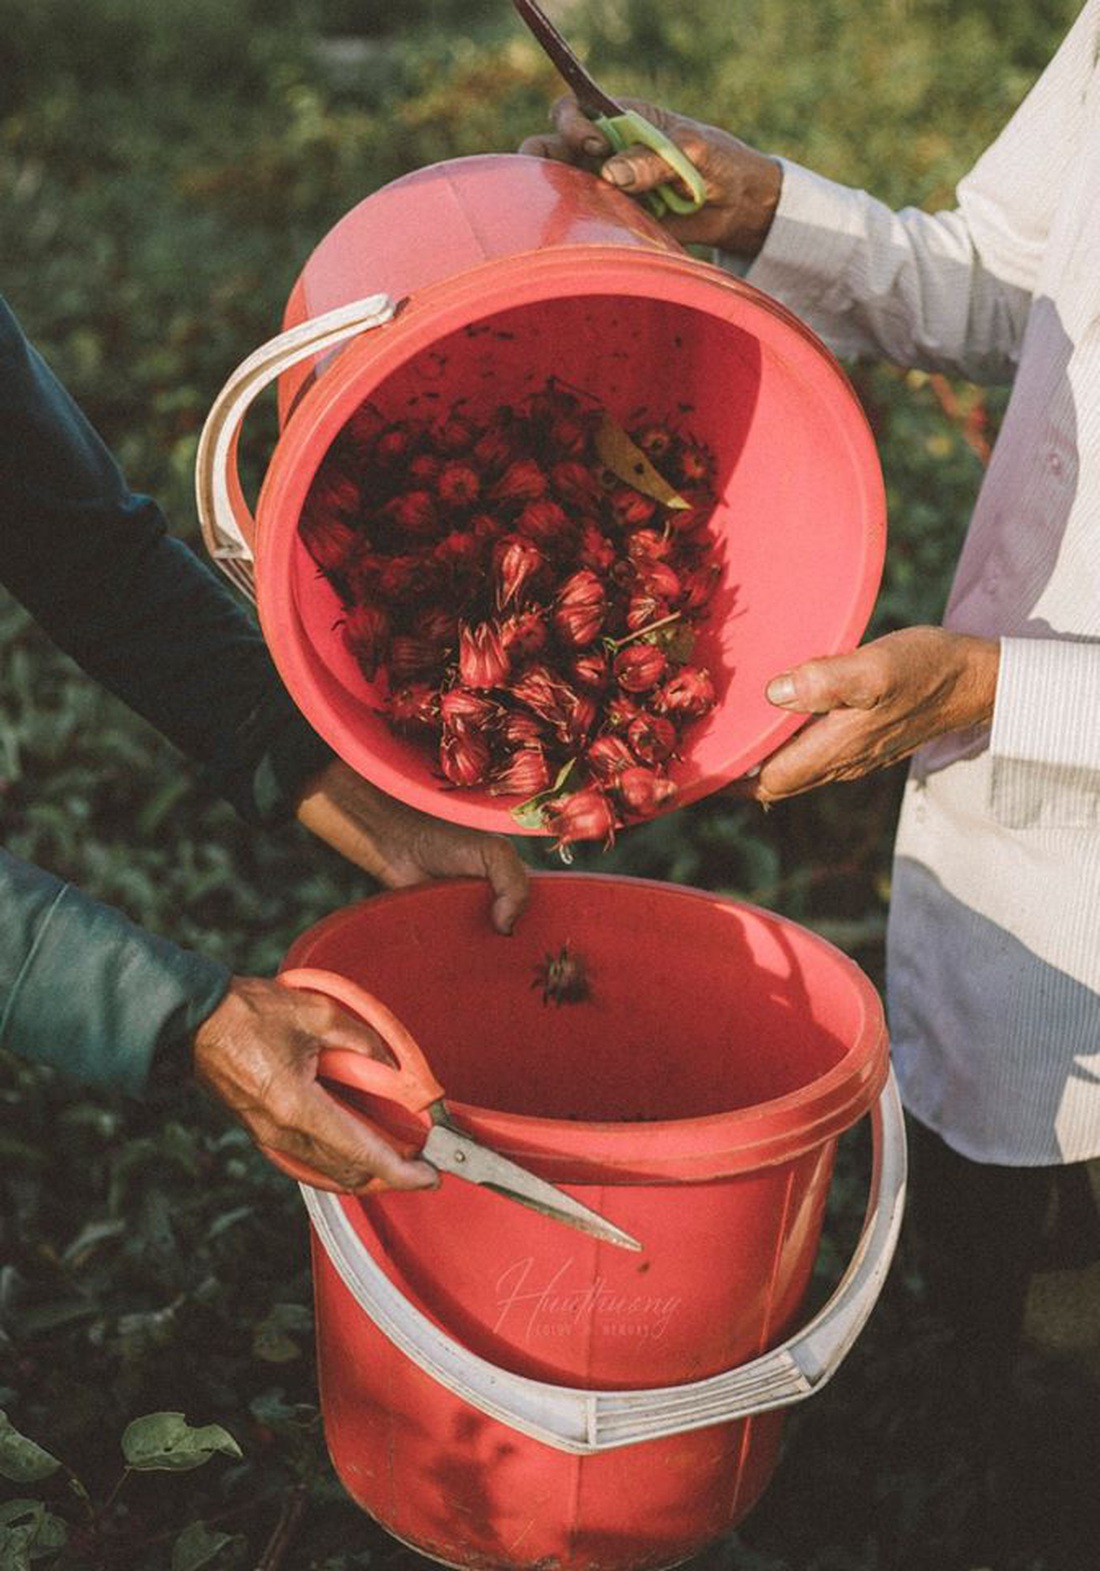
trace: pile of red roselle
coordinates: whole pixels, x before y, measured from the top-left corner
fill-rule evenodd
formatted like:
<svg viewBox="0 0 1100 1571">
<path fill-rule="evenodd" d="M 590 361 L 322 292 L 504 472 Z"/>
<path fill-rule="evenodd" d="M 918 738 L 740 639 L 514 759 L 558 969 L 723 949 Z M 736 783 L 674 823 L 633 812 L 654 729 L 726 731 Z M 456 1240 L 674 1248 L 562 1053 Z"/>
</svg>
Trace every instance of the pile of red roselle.
<svg viewBox="0 0 1100 1571">
<path fill-rule="evenodd" d="M 705 524 L 714 503 L 712 454 L 690 436 L 665 424 L 636 422 L 627 436 L 594 401 L 553 381 L 522 404 L 475 421 L 458 406 L 436 419 L 383 422 L 368 404 L 345 426 L 315 477 L 299 524 L 304 543 L 345 606 L 343 636 L 395 731 L 436 751 L 440 773 L 451 786 L 523 798 L 516 821 L 553 833 L 560 847 L 578 839 L 611 839 L 617 827 L 652 816 L 676 796 L 666 768 L 678 755 L 686 726 L 713 707 L 716 693 L 708 671 L 691 662 L 692 630 L 707 606 L 721 572 Z"/>
</svg>

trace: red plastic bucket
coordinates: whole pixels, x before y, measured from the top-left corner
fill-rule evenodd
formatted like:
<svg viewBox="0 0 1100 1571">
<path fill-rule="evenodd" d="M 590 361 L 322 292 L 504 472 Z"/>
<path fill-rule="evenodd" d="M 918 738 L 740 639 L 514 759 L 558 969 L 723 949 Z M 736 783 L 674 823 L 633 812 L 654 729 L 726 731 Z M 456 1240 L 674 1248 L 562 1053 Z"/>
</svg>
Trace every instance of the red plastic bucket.
<svg viewBox="0 0 1100 1571">
<path fill-rule="evenodd" d="M 776 1463 L 784 1404 L 806 1397 L 842 1359 L 877 1296 L 897 1236 L 903 1164 L 894 1102 L 885 1201 L 880 1174 L 864 1237 L 842 1288 L 811 1327 L 784 1343 L 796 1324 L 817 1248 L 838 1135 L 872 1109 L 878 1135 L 888 1073 L 886 1032 L 877 994 L 855 964 L 809 931 L 753 907 L 659 882 L 555 872 L 535 877 L 530 907 L 511 939 L 491 933 L 483 885 L 463 880 L 384 895 L 331 916 L 296 942 L 286 965 L 324 968 L 371 990 L 411 1029 L 446 1089 L 455 1118 L 479 1138 L 559 1185 L 643 1242 L 642 1255 L 613 1247 L 449 1176 L 437 1192 L 353 1197 L 305 1191 L 313 1222 L 318 1354 L 326 1438 L 336 1470 L 352 1497 L 394 1535 L 440 1561 L 459 1566 L 628 1571 L 683 1561 L 743 1518 L 765 1487 Z M 547 963 L 566 947 L 585 974 L 588 995 L 572 1002 L 543 997 Z"/>
<path fill-rule="evenodd" d="M 685 254 L 638 205 L 594 177 L 567 167 L 513 154 L 453 160 L 410 174 L 366 198 L 325 236 L 306 264 L 287 304 L 287 332 L 244 362 L 214 406 L 200 445 L 197 499 L 212 552 L 245 588 L 253 577 L 263 631 L 282 677 L 304 715 L 354 769 L 397 798 L 451 821 L 519 833 L 505 798 L 449 788 L 418 745 L 393 734 L 340 632 L 342 606 L 300 540 L 298 522 L 316 471 L 346 422 L 367 401 L 389 421 L 463 402 L 471 418 L 520 400 L 555 376 L 597 398 L 621 425 L 643 418 L 683 423 L 718 456 L 720 501 L 710 524 L 724 572 L 695 652 L 716 679 L 718 707 L 691 729 L 684 755 L 670 770 L 682 805 L 744 773 L 776 747 L 800 722 L 764 699 L 766 680 L 801 659 L 855 646 L 865 627 L 880 580 L 885 540 L 884 491 L 874 442 L 856 397 L 838 363 L 810 331 L 776 302 L 716 267 Z M 253 397 L 277 379 L 282 430 L 252 519 L 234 471 L 237 431 Z"/>
</svg>

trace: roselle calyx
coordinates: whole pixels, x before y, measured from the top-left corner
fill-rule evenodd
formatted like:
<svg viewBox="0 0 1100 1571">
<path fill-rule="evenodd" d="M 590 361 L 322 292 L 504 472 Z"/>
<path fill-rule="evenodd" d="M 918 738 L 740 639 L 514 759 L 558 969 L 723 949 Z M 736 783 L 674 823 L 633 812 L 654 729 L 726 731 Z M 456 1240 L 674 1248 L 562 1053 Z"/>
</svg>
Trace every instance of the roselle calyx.
<svg viewBox="0 0 1100 1571">
<path fill-rule="evenodd" d="M 440 501 L 448 508 L 460 508 L 472 506 L 478 499 L 481 489 L 481 478 L 477 469 L 468 462 L 453 460 L 443 464 L 436 477 L 435 488 Z"/>
<path fill-rule="evenodd" d="M 538 499 L 546 494 L 548 482 L 545 470 L 532 458 L 519 458 L 512 461 L 491 488 L 490 495 L 497 502 L 522 502 Z"/>
<path fill-rule="evenodd" d="M 652 690 L 664 677 L 667 667 L 667 657 L 661 649 L 652 644 L 642 642 L 630 645 L 619 651 L 614 660 L 613 669 L 615 677 L 621 687 L 629 693 L 643 693 Z"/>
<path fill-rule="evenodd" d="M 593 775 L 600 781 L 606 783 L 625 770 L 635 767 L 637 762 L 634 754 L 623 738 L 612 735 L 604 735 L 591 742 L 584 755 L 585 761 Z"/>
<path fill-rule="evenodd" d="M 527 584 L 541 573 L 546 566 L 546 558 L 534 541 L 524 535 L 514 533 L 502 537 L 493 547 L 493 568 L 496 581 L 496 604 L 501 610 L 518 597 Z"/>
<path fill-rule="evenodd" d="M 370 459 L 372 464 L 383 470 L 394 470 L 407 456 L 413 447 L 413 436 L 410 428 L 402 423 L 395 423 L 379 432 L 371 448 Z"/>
<path fill-rule="evenodd" d="M 565 460 L 553 465 L 550 470 L 550 483 L 555 494 L 566 505 L 589 512 L 598 507 L 602 494 L 602 488 L 598 477 L 589 464 L 573 460 Z"/>
<path fill-rule="evenodd" d="M 606 651 L 602 647 L 589 650 L 585 650 L 575 656 L 570 665 L 569 670 L 573 681 L 578 688 L 591 692 L 602 692 L 608 685 L 610 678 L 610 665 Z"/>
<path fill-rule="evenodd" d="M 545 649 L 548 635 L 544 612 L 540 609 L 530 609 L 513 615 L 505 619 L 500 626 L 502 644 L 513 669 L 517 663 L 533 659 Z"/>
<path fill-rule="evenodd" d="M 593 523 L 587 522 L 582 525 L 576 547 L 576 559 L 580 565 L 603 575 L 609 572 L 616 560 L 616 549 L 608 537 Z"/>
<path fill-rule="evenodd" d="M 657 510 L 657 502 L 652 498 L 627 486 L 619 486 L 612 491 L 609 498 L 612 514 L 621 527 L 632 529 L 648 524 Z"/>
<path fill-rule="evenodd" d="M 440 744 L 440 764 L 443 774 L 451 784 L 470 788 L 486 783 L 491 764 L 491 754 L 488 742 L 479 731 L 460 725 L 444 731 Z"/>
<path fill-rule="evenodd" d="M 499 768 L 493 776 L 489 791 L 494 795 L 517 795 L 525 798 L 537 795 L 549 789 L 551 777 L 543 748 L 537 744 L 516 749 L 506 764 Z"/>
<path fill-rule="evenodd" d="M 505 711 L 500 723 L 500 734 L 503 741 L 515 750 L 524 749 L 541 745 L 548 739 L 548 731 L 543 722 L 533 714 L 520 710 Z"/>
<path fill-rule="evenodd" d="M 675 784 L 667 777 L 650 768 L 640 765 L 634 765 L 616 774 L 613 784 L 615 792 L 629 816 L 640 819 L 649 818 L 669 804 L 676 794 Z"/>
<path fill-rule="evenodd" d="M 343 630 L 345 642 L 367 679 L 373 681 L 389 643 L 390 619 L 385 610 L 379 606 L 369 604 L 350 606 L 345 618 Z"/>
<path fill-rule="evenodd" d="M 468 452 L 474 442 L 476 433 L 473 423 L 453 412 L 436 420 L 429 430 L 429 439 L 439 454 L 456 455 Z"/>
<path fill-rule="evenodd" d="M 547 804 L 543 811 L 544 825 L 554 837 L 559 850 L 579 840 L 604 840 L 607 844 L 613 840 L 616 826 L 616 815 L 605 794 L 598 786 L 589 786 Z"/>
<path fill-rule="evenodd" d="M 440 722 L 440 697 L 438 690 L 425 683 L 416 683 L 395 690 L 390 693 L 386 711 L 389 722 L 393 729 L 404 734 L 412 734 L 429 731 L 433 733 L 438 730 Z"/>
<path fill-rule="evenodd" d="M 439 713 L 443 726 L 448 729 L 457 729 L 464 725 L 484 729 L 493 724 L 500 715 L 499 706 L 483 694 L 460 687 L 453 687 L 439 696 Z"/>
<path fill-rule="evenodd" d="M 632 719 L 627 727 L 627 742 L 637 762 L 648 765 L 657 765 L 665 762 L 672 756 L 676 748 L 677 734 L 675 726 L 667 717 L 642 712 Z"/>
<path fill-rule="evenodd" d="M 380 515 L 384 523 L 402 535 L 417 538 L 430 537 L 438 531 L 438 512 L 435 500 L 428 490 L 413 490 L 394 497 L 380 509 Z"/>
<path fill-rule="evenodd" d="M 708 712 L 717 701 L 713 682 L 708 672 L 699 667 L 685 665 L 663 684 L 653 700 L 654 708 L 660 713 L 685 718 L 697 718 Z"/>
<path fill-rule="evenodd" d="M 554 628 L 562 642 L 573 648 L 580 648 L 593 642 L 600 635 L 606 616 L 606 593 L 602 579 L 590 569 L 582 568 L 566 579 L 559 589 L 553 613 Z"/>
<path fill-rule="evenodd" d="M 715 562 L 701 562 L 682 576 L 680 604 L 686 612 L 697 612 L 706 608 L 712 597 L 721 576 L 721 566 Z"/>
<path fill-rule="evenodd" d="M 388 655 L 388 667 L 391 680 L 403 685 L 416 678 L 428 675 L 437 667 L 439 658 L 438 645 L 411 633 L 394 633 L 389 642 Z"/>
<path fill-rule="evenodd" d="M 473 627 L 463 625 L 459 631 L 459 670 L 462 683 L 468 688 L 485 689 L 502 686 L 508 678 L 510 662 L 502 641 L 499 628 L 493 623 L 485 622 Z"/>
<path fill-rule="evenodd" d="M 670 536 L 666 532 L 649 527 L 632 530 L 625 538 L 626 555 L 636 563 L 661 561 L 668 557 L 672 548 Z"/>
<path fill-rule="evenodd" d="M 659 560 L 650 560 L 637 563 L 638 579 L 647 593 L 656 599 L 670 605 L 676 603 L 682 592 L 681 578 L 667 562 Z"/>
<path fill-rule="evenodd" d="M 629 727 L 643 712 L 633 700 L 621 694 L 615 694 L 608 700 L 605 711 L 607 728 L 616 732 L 628 730 Z"/>
<path fill-rule="evenodd" d="M 542 664 L 534 664 L 509 684 L 508 693 L 553 727 L 566 727 L 578 700 L 577 691 Z"/>
<path fill-rule="evenodd" d="M 359 533 L 341 514 L 326 511 L 319 506 L 307 504 L 299 524 L 300 533 L 307 550 L 321 571 L 331 577 L 343 577 L 361 538 Z"/>
<path fill-rule="evenodd" d="M 547 497 L 528 501 L 514 521 L 516 531 L 528 537 L 546 551 L 559 553 L 571 549 L 575 539 L 575 529 L 561 505 Z"/>
</svg>

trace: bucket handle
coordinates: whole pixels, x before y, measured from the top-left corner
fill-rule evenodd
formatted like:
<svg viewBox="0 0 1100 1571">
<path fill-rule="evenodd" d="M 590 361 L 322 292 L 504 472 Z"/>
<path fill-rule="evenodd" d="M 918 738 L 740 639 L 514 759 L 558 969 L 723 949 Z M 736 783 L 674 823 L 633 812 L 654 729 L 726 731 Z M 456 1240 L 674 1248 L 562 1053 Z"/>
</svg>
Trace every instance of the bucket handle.
<svg viewBox="0 0 1100 1571">
<path fill-rule="evenodd" d="M 254 351 L 234 371 L 215 400 L 205 422 L 198 445 L 195 476 L 197 508 L 204 541 L 211 557 L 238 589 L 254 602 L 253 550 L 248 541 L 254 537 L 255 523 L 243 494 L 236 462 L 239 433 L 246 413 L 256 397 L 289 368 L 334 346 L 355 333 L 384 325 L 395 316 L 399 304 L 384 294 L 376 294 L 344 305 L 288 329 Z"/>
<path fill-rule="evenodd" d="M 896 1246 L 904 1204 L 906 1161 L 904 1122 L 892 1069 L 871 1114 L 874 1148 L 870 1193 L 861 1235 L 848 1266 L 829 1301 L 805 1327 L 778 1347 L 732 1370 L 687 1384 L 626 1391 L 594 1391 L 542 1382 L 495 1366 L 444 1334 L 409 1302 L 362 1246 L 337 1196 L 301 1185 L 316 1238 L 357 1304 L 391 1341 L 433 1379 L 482 1412 L 558 1450 L 583 1455 L 664 1438 L 800 1402 L 824 1385 L 844 1360 L 876 1303 Z"/>
</svg>

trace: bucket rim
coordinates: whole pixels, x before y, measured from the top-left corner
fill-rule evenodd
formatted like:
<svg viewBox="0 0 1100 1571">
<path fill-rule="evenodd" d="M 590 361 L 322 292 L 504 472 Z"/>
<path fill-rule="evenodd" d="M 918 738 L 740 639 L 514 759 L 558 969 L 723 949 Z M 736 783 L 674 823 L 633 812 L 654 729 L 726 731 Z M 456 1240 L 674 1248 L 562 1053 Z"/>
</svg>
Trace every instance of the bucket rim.
<svg viewBox="0 0 1100 1571">
<path fill-rule="evenodd" d="M 626 1121 L 569 1119 L 503 1111 L 448 1096 L 448 1103 L 460 1124 L 495 1149 L 553 1181 L 606 1184 L 664 1181 L 699 1182 L 731 1177 L 793 1161 L 834 1141 L 868 1112 L 881 1092 L 889 1073 L 888 1038 L 882 1002 L 868 975 L 836 945 L 799 923 L 753 903 L 692 886 L 616 873 L 547 870 L 530 873 L 533 899 L 540 888 L 585 883 L 658 892 L 672 901 L 698 901 L 732 910 L 771 931 L 795 936 L 807 948 L 826 955 L 855 991 L 860 1015 L 841 1059 L 807 1085 L 743 1108 L 682 1118 Z M 321 964 L 312 951 L 341 928 L 355 923 L 368 908 L 374 913 L 400 903 L 448 902 L 483 890 L 488 910 L 489 896 L 482 879 L 461 878 L 385 891 L 331 913 L 295 939 L 279 969 Z M 644 1131 L 644 1155 L 638 1148 Z"/>
</svg>

